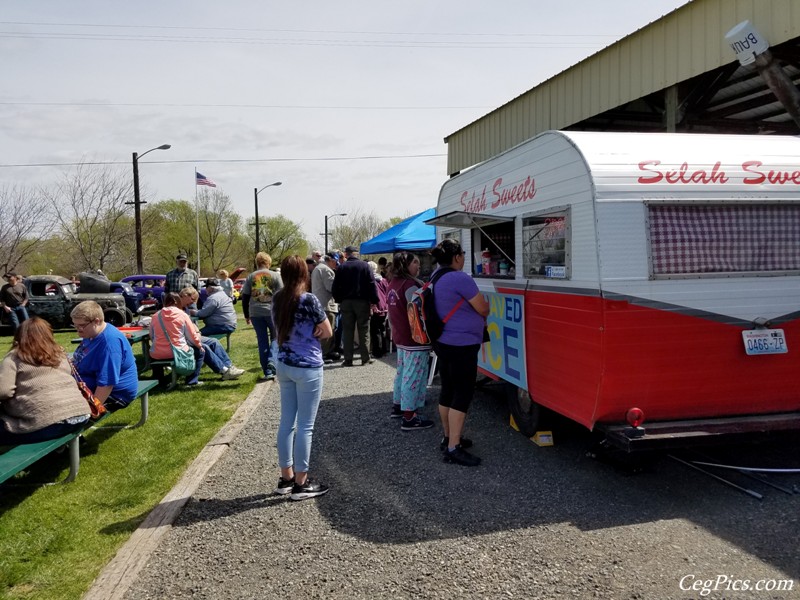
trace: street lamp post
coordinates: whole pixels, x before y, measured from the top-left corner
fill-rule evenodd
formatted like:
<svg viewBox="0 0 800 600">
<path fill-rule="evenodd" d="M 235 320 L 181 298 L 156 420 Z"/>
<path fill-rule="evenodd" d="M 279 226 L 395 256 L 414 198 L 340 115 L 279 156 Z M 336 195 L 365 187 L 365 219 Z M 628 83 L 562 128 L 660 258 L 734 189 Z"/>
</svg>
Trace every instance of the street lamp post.
<svg viewBox="0 0 800 600">
<path fill-rule="evenodd" d="M 135 152 L 132 153 L 133 173 L 134 197 L 133 203 L 127 202 L 126 204 L 134 204 L 136 254 L 137 270 L 137 274 L 143 274 L 143 261 L 142 238 L 141 215 L 141 204 L 146 203 L 140 200 L 139 178 L 138 171 L 138 160 L 150 152 L 157 150 L 166 150 L 171 148 L 171 144 L 164 144 L 158 147 L 153 148 L 139 155 Z"/>
<path fill-rule="evenodd" d="M 257 255 L 260 250 L 260 236 L 258 208 L 258 194 L 265 189 L 269 187 L 282 185 L 282 181 L 278 181 L 265 186 L 260 189 L 254 187 L 255 207 L 255 254 Z"/>
<path fill-rule="evenodd" d="M 339 216 L 347 216 L 347 213 L 340 213 L 332 215 L 325 215 L 325 230 L 324 234 L 325 242 L 325 254 L 327 254 L 329 249 L 328 246 L 328 240 L 329 236 L 328 229 L 328 222 L 329 218 L 333 218 Z"/>
</svg>

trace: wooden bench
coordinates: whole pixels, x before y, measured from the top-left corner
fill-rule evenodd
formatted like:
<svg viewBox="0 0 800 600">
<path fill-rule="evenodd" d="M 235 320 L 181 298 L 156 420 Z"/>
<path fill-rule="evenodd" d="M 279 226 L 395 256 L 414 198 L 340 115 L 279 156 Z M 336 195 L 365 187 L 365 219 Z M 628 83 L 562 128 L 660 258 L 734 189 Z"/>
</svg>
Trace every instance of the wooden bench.
<svg viewBox="0 0 800 600">
<path fill-rule="evenodd" d="M 89 421 L 84 428 L 73 433 L 51 440 L 28 444 L 0 447 L 0 483 L 4 482 L 38 460 L 66 445 L 68 449 L 70 465 L 70 471 L 63 483 L 72 482 L 78 474 L 80 461 L 79 438 L 82 433 L 91 428 L 95 428 L 110 415 L 108 413 L 96 421 Z M 149 393 L 159 382 L 148 380 L 138 381 L 137 398 L 141 399 L 141 416 L 138 422 L 131 426 L 105 426 L 103 427 L 135 428 L 144 424 L 147 420 L 149 413 Z"/>
</svg>

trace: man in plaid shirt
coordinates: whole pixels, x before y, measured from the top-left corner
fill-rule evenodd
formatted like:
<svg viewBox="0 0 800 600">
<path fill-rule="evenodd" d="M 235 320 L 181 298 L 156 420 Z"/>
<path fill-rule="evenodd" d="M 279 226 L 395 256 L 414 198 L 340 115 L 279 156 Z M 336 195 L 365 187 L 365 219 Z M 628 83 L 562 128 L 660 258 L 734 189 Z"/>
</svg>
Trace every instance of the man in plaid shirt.
<svg viewBox="0 0 800 600">
<path fill-rule="evenodd" d="M 168 293 L 173 292 L 178 293 L 186 287 L 191 286 L 199 290 L 199 280 L 197 272 L 191 269 L 187 268 L 187 256 L 184 254 L 179 254 L 176 258 L 176 268 L 166 274 L 165 288 L 163 292 Z"/>
</svg>

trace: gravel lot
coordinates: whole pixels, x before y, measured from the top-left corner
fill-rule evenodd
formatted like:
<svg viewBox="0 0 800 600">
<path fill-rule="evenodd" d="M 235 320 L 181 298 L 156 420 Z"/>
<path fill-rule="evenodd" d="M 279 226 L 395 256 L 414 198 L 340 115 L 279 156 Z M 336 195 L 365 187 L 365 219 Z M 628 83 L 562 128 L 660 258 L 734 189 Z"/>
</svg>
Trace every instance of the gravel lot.
<svg viewBox="0 0 800 600">
<path fill-rule="evenodd" d="M 366 367 L 328 368 L 312 453 L 312 475 L 332 486 L 329 495 L 297 503 L 271 494 L 277 479 L 276 430 L 279 413 L 277 385 L 270 384 L 266 398 L 222 460 L 212 470 L 125 597 L 131 600 L 175 598 L 241 599 L 286 598 L 606 598 L 611 599 L 710 598 L 800 598 L 800 495 L 788 495 L 751 482 L 748 486 L 766 492 L 763 501 L 755 500 L 666 459 L 640 474 L 630 475 L 610 464 L 586 458 L 590 437 L 577 430 L 556 438 L 556 447 L 540 448 L 509 428 L 506 407 L 490 394 L 478 393 L 468 420 L 468 434 L 484 464 L 473 469 L 443 463 L 438 449 L 439 429 L 401 433 L 398 422 L 387 418 L 394 370 L 391 358 Z M 684 576 L 684 586 L 725 575 L 732 580 L 793 580 L 793 591 L 737 591 L 726 581 L 708 595 L 679 587 Z M 781 461 L 780 466 L 800 467 L 800 443 L 786 442 L 740 449 L 740 462 Z M 791 486 L 800 484 L 800 475 L 775 479 Z M 429 390 L 433 416 L 437 388 Z"/>
</svg>

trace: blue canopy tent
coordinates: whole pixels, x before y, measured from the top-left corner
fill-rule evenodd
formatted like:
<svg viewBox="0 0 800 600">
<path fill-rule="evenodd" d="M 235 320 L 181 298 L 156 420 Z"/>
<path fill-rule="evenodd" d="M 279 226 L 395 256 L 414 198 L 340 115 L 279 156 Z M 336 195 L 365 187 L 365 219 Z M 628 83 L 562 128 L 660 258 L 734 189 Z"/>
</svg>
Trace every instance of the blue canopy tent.
<svg viewBox="0 0 800 600">
<path fill-rule="evenodd" d="M 400 250 L 420 250 L 433 248 L 436 244 L 435 227 L 423 222 L 436 216 L 436 208 L 430 209 L 408 218 L 360 245 L 360 254 L 383 254 L 390 253 Z"/>
</svg>

